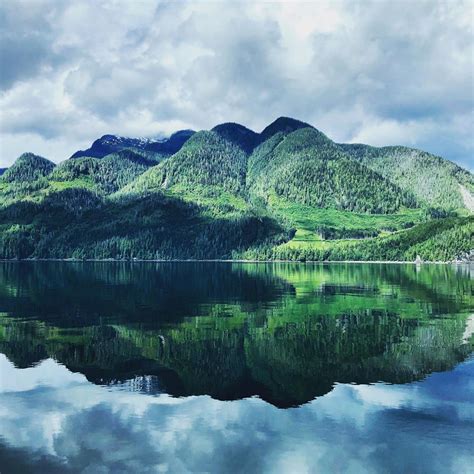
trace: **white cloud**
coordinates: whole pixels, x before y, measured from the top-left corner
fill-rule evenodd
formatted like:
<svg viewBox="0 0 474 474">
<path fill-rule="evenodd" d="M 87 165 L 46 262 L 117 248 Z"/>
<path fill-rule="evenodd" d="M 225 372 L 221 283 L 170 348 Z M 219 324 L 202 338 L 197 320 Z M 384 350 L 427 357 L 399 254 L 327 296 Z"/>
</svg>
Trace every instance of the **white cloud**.
<svg viewBox="0 0 474 474">
<path fill-rule="evenodd" d="M 101 134 L 155 135 L 181 127 L 208 128 L 222 121 L 238 121 L 258 130 L 282 114 L 310 122 L 338 141 L 364 140 L 372 144 L 402 144 L 422 147 L 471 167 L 474 150 L 472 113 L 474 101 L 472 2 L 468 1 L 367 2 L 339 1 L 303 2 L 166 2 L 147 0 L 136 2 L 114 0 L 66 2 L 59 0 L 27 1 L 24 8 L 16 8 L 17 1 L 3 1 L 1 21 L 5 32 L 2 69 L 9 71 L 0 82 L 4 89 L 0 97 L 0 166 L 11 163 L 24 150 L 24 135 L 37 137 L 30 142 L 39 148 L 32 150 L 58 161 L 66 158 L 78 148 L 85 148 Z M 17 31 L 24 35 L 21 42 L 14 42 Z"/>
</svg>

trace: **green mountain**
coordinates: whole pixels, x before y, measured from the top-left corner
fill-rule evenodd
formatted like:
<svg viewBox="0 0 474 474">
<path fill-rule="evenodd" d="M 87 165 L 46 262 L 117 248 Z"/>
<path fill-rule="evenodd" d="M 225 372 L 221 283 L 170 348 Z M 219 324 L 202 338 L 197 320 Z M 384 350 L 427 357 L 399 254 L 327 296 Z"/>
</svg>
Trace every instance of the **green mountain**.
<svg viewBox="0 0 474 474">
<path fill-rule="evenodd" d="M 313 128 L 301 128 L 286 135 L 278 132 L 256 149 L 249 160 L 249 174 L 248 179 L 252 193 L 268 201 L 270 197 L 274 195 L 289 202 L 298 203 L 315 207 L 378 214 L 386 214 L 396 212 L 403 207 L 410 208 L 416 207 L 416 201 L 413 196 L 379 174 L 352 159 L 322 133 Z"/>
<path fill-rule="evenodd" d="M 298 129 L 311 127 L 311 125 L 301 121 L 286 117 L 279 117 L 262 131 L 260 135 L 260 141 L 264 142 L 278 133 L 286 134 L 298 130 Z"/>
<path fill-rule="evenodd" d="M 226 123 L 215 126 L 212 130 L 224 139 L 238 146 L 247 153 L 250 153 L 260 142 L 260 135 L 244 126 L 236 123 Z"/>
<path fill-rule="evenodd" d="M 58 165 L 32 154 L 23 154 L 0 178 L 0 258 L 132 258 L 155 259 L 186 258 L 225 258 L 315 260 L 414 260 L 417 255 L 426 260 L 449 260 L 474 254 L 472 207 L 474 175 L 450 162 L 426 153 L 401 147 L 375 148 L 364 145 L 340 145 L 307 123 L 282 117 L 258 133 L 236 123 L 220 124 L 212 130 L 189 134 L 176 153 L 168 156 L 145 145 L 126 147 L 99 158 L 85 157 L 66 160 Z"/>
<path fill-rule="evenodd" d="M 419 202 L 429 206 L 442 208 L 447 210 L 462 209 L 466 207 L 465 200 L 466 190 L 474 194 L 474 178 L 472 174 L 455 164 L 442 158 L 420 150 L 398 146 L 392 146 L 379 148 L 358 144 L 343 144 L 339 146 L 348 154 L 364 165 L 389 179 L 414 195 Z"/>
<path fill-rule="evenodd" d="M 64 161 L 54 169 L 49 178 L 51 182 L 63 183 L 66 185 L 69 183 L 75 183 L 78 188 L 81 184 L 86 188 L 94 190 L 99 193 L 108 194 L 117 191 L 160 161 L 161 156 L 154 153 L 125 149 L 118 152 L 112 153 L 100 159 L 96 158 L 77 158 Z"/>
<path fill-rule="evenodd" d="M 48 175 L 53 171 L 55 164 L 47 159 L 32 153 L 23 153 L 15 162 L 15 163 L 2 174 L 2 181 L 12 183 L 22 183 L 35 181 Z"/>
<path fill-rule="evenodd" d="M 247 162 L 247 156 L 242 149 L 230 141 L 224 139 L 216 132 L 201 131 L 197 133 L 187 141 L 180 151 L 151 170 L 141 176 L 127 188 L 126 192 L 141 191 L 147 191 L 151 189 L 168 189 L 179 185 L 187 189 L 192 190 L 201 187 L 207 187 L 216 188 L 236 194 L 243 193 L 245 189 L 245 178 Z"/>
</svg>

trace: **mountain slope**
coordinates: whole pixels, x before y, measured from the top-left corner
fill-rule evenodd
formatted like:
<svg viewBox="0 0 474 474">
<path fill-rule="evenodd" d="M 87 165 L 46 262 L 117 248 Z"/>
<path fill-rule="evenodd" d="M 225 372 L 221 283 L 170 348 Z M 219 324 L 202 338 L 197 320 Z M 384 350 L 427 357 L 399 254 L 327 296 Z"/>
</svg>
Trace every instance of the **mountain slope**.
<svg viewBox="0 0 474 474">
<path fill-rule="evenodd" d="M 378 148 L 359 144 L 341 144 L 340 148 L 361 163 L 391 180 L 405 190 L 413 194 L 423 204 L 448 210 L 466 208 L 462 192 L 462 188 L 474 194 L 474 179 L 472 174 L 453 163 L 442 158 L 423 151 L 401 146 L 394 146 Z"/>
<path fill-rule="evenodd" d="M 375 238 L 361 239 L 346 239 L 316 242 L 315 245 L 294 245 L 290 242 L 259 253 L 252 251 L 243 254 L 243 258 L 258 258 L 309 261 L 319 261 L 323 260 L 334 261 L 413 261 L 419 256 L 425 261 L 450 261 L 459 258 L 473 259 L 474 253 L 474 216 L 467 217 L 455 217 L 432 220 L 418 224 L 408 229 Z"/>
<path fill-rule="evenodd" d="M 169 138 L 161 140 L 154 141 L 145 145 L 144 149 L 150 151 L 158 153 L 164 156 L 168 156 L 173 154 L 179 151 L 186 141 L 193 136 L 196 132 L 192 130 L 182 130 L 172 134 Z"/>
<path fill-rule="evenodd" d="M 273 245 L 287 239 L 278 223 L 268 218 L 244 212 L 233 212 L 223 216 L 213 215 L 213 209 L 161 193 L 111 199 L 98 196 L 95 192 L 85 189 L 72 188 L 50 193 L 38 202 L 27 201 L 15 203 L 0 209 L 0 258 L 74 258 L 101 259 L 105 258 L 126 259 L 174 259 L 231 258 L 235 252 L 240 252 L 258 245 Z"/>
<path fill-rule="evenodd" d="M 202 131 L 197 133 L 187 141 L 180 151 L 145 173 L 127 187 L 123 192 L 144 192 L 156 189 L 168 189 L 179 184 L 189 190 L 197 189 L 201 187 L 217 187 L 225 191 L 237 194 L 245 192 L 245 182 L 247 158 L 245 152 L 229 141 L 223 139 L 215 132 Z"/>
<path fill-rule="evenodd" d="M 100 193 L 109 194 L 115 192 L 126 185 L 151 167 L 157 164 L 158 162 L 148 157 L 128 149 L 125 149 L 108 155 L 100 159 L 96 158 L 78 158 L 71 160 L 66 160 L 57 166 L 48 179 L 52 182 L 64 182 L 62 183 L 74 182 L 79 187 L 81 183 L 87 188 L 93 189 Z"/>
<path fill-rule="evenodd" d="M 304 122 L 287 117 L 280 117 L 266 127 L 260 134 L 260 142 L 264 142 L 278 133 L 286 134 L 302 128 L 313 128 L 312 126 Z"/>
<path fill-rule="evenodd" d="M 403 207 L 415 207 L 416 203 L 412 196 L 404 192 L 385 178 L 352 159 L 322 133 L 313 128 L 301 128 L 284 136 L 277 133 L 266 143 L 257 148 L 249 159 L 248 183 L 253 194 L 262 198 L 266 201 L 273 195 L 286 200 L 316 207 L 372 213 L 392 213 Z"/>
<path fill-rule="evenodd" d="M 47 159 L 31 153 L 24 153 L 15 161 L 13 165 L 4 172 L 1 177 L 2 181 L 11 183 L 18 182 L 18 183 L 25 182 L 32 182 L 48 175 L 53 171 L 55 164 Z"/>
<path fill-rule="evenodd" d="M 217 125 L 212 130 L 224 139 L 229 141 L 239 147 L 247 153 L 251 153 L 260 141 L 260 135 L 244 126 L 236 123 L 229 122 Z"/>
</svg>

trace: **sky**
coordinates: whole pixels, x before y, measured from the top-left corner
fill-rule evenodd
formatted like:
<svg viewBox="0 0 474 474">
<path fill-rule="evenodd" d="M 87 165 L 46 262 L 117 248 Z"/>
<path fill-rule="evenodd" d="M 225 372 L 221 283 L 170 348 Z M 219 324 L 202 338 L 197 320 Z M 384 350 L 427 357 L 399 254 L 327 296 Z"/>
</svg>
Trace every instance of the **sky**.
<svg viewBox="0 0 474 474">
<path fill-rule="evenodd" d="M 30 151 L 59 162 L 69 157 L 75 150 L 87 148 L 93 140 L 107 133 L 129 136 L 162 136 L 183 128 L 208 129 L 221 122 L 237 122 L 259 131 L 282 114 L 309 122 L 337 142 L 364 142 L 376 146 L 399 144 L 419 148 L 440 155 L 474 171 L 474 6 L 473 0 L 379 1 L 284 2 L 108 0 L 1 0 L 0 13 L 0 167 L 10 165 L 22 152 Z"/>
</svg>

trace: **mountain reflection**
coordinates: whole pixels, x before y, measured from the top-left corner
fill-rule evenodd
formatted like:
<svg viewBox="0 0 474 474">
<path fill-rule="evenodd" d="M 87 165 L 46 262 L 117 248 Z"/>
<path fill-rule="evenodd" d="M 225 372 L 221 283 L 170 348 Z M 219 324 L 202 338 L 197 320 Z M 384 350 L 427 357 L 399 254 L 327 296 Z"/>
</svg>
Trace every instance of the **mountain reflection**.
<svg viewBox="0 0 474 474">
<path fill-rule="evenodd" d="M 432 372 L 449 370 L 472 353 L 472 279 L 464 267 L 395 265 L 326 265 L 199 263 L 34 263 L 0 263 L 0 351 L 19 368 L 29 367 L 51 357 L 96 384 L 118 386 L 124 389 L 152 394 L 165 393 L 175 396 L 208 395 L 220 400 L 234 400 L 256 395 L 280 408 L 300 405 L 331 391 L 336 383 L 368 384 L 380 381 L 399 384 L 419 380 Z"/>
</svg>

